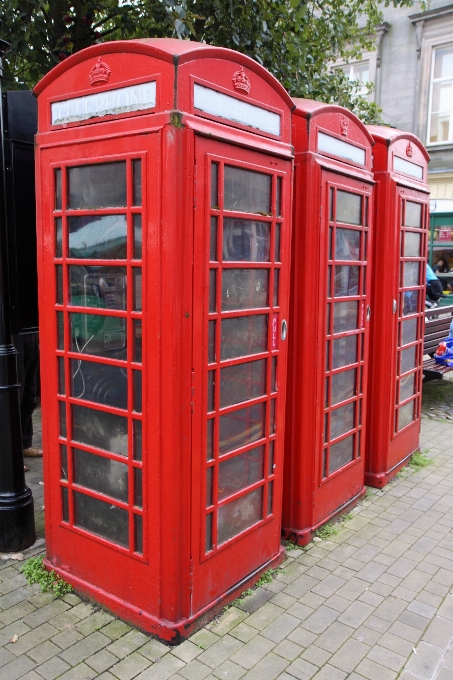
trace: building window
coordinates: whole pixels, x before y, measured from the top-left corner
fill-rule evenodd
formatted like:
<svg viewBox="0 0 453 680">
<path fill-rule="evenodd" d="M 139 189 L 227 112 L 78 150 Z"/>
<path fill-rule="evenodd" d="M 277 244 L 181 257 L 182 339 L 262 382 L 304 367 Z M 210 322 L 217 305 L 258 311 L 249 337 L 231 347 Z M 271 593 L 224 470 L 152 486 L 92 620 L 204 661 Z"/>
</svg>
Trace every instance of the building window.
<svg viewBox="0 0 453 680">
<path fill-rule="evenodd" d="M 356 92 L 356 96 L 362 96 L 367 98 L 369 93 L 367 84 L 371 81 L 370 74 L 370 64 L 368 60 L 360 62 L 347 64 L 343 66 L 336 67 L 343 71 L 350 81 L 360 81 L 360 86 Z"/>
<path fill-rule="evenodd" d="M 430 98 L 429 130 L 427 143 L 432 144 L 449 142 L 453 140 L 453 45 L 451 45 L 433 50 L 433 57 L 431 77 Z"/>
</svg>

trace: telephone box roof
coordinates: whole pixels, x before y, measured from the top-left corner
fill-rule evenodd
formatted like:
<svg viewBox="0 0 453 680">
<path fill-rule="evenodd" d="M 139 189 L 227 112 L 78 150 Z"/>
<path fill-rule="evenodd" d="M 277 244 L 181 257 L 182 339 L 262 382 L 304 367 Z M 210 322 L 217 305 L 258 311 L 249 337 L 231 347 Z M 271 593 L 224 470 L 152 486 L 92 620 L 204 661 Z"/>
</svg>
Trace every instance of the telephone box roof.
<svg viewBox="0 0 453 680">
<path fill-rule="evenodd" d="M 356 124 L 363 132 L 363 133 L 372 146 L 374 142 L 367 128 L 354 113 L 343 107 L 335 104 L 328 104 L 309 99 L 299 98 L 293 98 L 293 100 L 295 107 L 293 114 L 310 120 L 316 116 L 327 113 L 340 114 L 348 118 Z"/>
<path fill-rule="evenodd" d="M 374 141 L 378 141 L 385 144 L 388 146 L 401 139 L 407 140 L 411 142 L 419 148 L 427 162 L 429 162 L 430 157 L 426 149 L 417 136 L 412 133 L 385 126 L 373 125 L 365 125 L 366 128 L 372 136 Z"/>
</svg>

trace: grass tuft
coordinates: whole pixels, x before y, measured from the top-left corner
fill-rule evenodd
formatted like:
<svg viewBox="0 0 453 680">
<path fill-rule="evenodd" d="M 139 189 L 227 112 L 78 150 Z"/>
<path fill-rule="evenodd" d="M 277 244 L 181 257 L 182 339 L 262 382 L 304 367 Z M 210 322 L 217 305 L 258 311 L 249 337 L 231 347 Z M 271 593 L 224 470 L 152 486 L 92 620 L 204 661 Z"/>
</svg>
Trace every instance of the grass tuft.
<svg viewBox="0 0 453 680">
<path fill-rule="evenodd" d="M 421 452 L 417 452 L 412 455 L 410 460 L 409 465 L 416 471 L 420 470 L 432 464 L 434 462 Z"/>
<path fill-rule="evenodd" d="M 337 535 L 338 533 L 338 528 L 334 525 L 330 524 L 326 524 L 322 526 L 315 532 L 316 536 L 324 540 L 332 536 L 333 535 Z"/>
<path fill-rule="evenodd" d="M 53 570 L 49 572 L 45 569 L 42 556 L 29 558 L 21 570 L 27 580 L 28 584 L 37 583 L 40 587 L 42 592 L 51 591 L 58 597 L 69 593 L 73 590 L 72 586 L 58 576 Z"/>
</svg>

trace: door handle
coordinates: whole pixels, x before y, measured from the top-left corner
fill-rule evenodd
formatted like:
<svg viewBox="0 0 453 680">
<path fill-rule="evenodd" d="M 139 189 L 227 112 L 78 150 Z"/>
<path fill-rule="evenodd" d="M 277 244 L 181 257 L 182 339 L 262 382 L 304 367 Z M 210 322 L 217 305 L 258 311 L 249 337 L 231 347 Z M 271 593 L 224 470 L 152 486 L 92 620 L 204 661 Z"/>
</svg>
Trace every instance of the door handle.
<svg viewBox="0 0 453 680">
<path fill-rule="evenodd" d="M 371 307 L 369 306 L 367 306 L 367 309 L 366 320 L 369 321 L 371 316 Z"/>
<path fill-rule="evenodd" d="M 394 298 L 393 302 L 392 307 L 393 314 L 395 314 L 397 310 L 397 302 Z"/>
<path fill-rule="evenodd" d="M 286 320 L 282 320 L 281 329 L 281 339 L 282 341 L 286 340 L 287 336 L 287 322 Z"/>
</svg>

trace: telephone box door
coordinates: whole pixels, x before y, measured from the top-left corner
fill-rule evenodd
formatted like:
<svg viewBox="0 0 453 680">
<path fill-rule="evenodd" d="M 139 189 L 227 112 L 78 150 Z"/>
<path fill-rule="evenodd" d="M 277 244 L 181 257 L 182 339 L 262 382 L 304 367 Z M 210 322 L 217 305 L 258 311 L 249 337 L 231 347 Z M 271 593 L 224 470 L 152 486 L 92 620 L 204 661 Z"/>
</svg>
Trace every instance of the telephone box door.
<svg viewBox="0 0 453 680">
<path fill-rule="evenodd" d="M 280 548 L 279 506 L 281 498 L 286 357 L 287 353 L 286 330 L 288 298 L 289 233 L 291 162 L 201 138 L 196 138 L 196 223 L 194 271 L 194 390 L 203 394 L 200 413 L 194 413 L 194 479 L 200 478 L 199 491 L 193 498 L 192 558 L 197 564 L 193 586 L 192 611 L 198 610 L 262 565 L 268 555 L 278 555 Z"/>
</svg>

